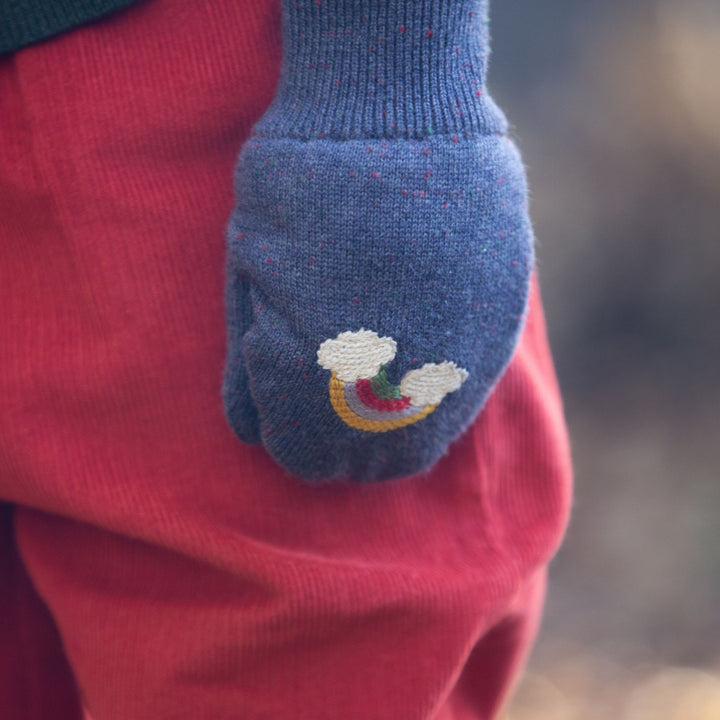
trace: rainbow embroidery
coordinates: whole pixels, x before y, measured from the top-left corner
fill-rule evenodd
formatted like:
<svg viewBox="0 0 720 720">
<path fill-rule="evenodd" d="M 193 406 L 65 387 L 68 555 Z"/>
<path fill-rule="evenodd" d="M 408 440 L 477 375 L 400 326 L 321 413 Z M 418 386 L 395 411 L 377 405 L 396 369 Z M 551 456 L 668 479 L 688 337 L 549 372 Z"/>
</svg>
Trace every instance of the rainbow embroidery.
<svg viewBox="0 0 720 720">
<path fill-rule="evenodd" d="M 384 367 L 395 358 L 397 346 L 392 337 L 382 337 L 373 331 L 361 329 L 356 332 L 348 331 L 340 333 L 336 338 L 324 341 L 317 350 L 318 364 L 331 372 L 329 395 L 334 410 L 345 423 L 354 428 L 370 432 L 386 432 L 418 422 L 433 412 L 447 394 L 458 389 L 468 377 L 467 371 L 448 361 L 437 364 L 429 363 L 404 375 L 398 387 L 390 383 Z"/>
</svg>

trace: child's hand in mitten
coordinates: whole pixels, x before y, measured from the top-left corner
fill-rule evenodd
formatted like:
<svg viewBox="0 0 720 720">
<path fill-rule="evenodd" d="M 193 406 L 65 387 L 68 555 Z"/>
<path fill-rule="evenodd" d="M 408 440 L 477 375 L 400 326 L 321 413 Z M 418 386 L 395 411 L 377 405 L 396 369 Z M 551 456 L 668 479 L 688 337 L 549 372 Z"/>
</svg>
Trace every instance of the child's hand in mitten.
<svg viewBox="0 0 720 720">
<path fill-rule="evenodd" d="M 227 270 L 228 352 L 223 394 L 227 417 L 242 441 L 262 444 L 289 472 L 310 480 L 338 477 L 367 481 L 406 476 L 431 467 L 476 417 L 513 353 L 525 313 L 533 254 L 523 166 L 515 146 L 507 139 L 505 118 L 485 92 L 487 35 L 486 0 L 284 0 L 284 63 L 276 97 L 240 152 L 235 178 L 236 206 L 229 225 Z"/>
</svg>

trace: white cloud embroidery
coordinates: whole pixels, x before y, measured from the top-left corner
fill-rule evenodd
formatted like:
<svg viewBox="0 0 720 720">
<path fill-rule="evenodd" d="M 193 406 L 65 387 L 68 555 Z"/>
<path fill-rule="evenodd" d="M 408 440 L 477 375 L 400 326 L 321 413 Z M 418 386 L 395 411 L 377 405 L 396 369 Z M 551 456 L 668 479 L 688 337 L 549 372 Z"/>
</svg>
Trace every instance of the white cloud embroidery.
<svg viewBox="0 0 720 720">
<path fill-rule="evenodd" d="M 320 346 L 317 353 L 319 363 L 322 367 L 335 373 L 338 379 L 344 382 L 354 382 L 360 379 L 369 379 L 377 375 L 381 367 L 394 359 L 396 352 L 396 343 L 391 337 L 381 337 L 374 331 L 362 329 L 356 332 L 348 331 L 339 334 L 336 338 L 324 341 Z"/>
<path fill-rule="evenodd" d="M 444 361 L 439 364 L 429 363 L 420 368 L 407 372 L 400 382 L 400 390 L 403 396 L 409 397 L 412 405 L 419 407 L 439 404 L 447 394 L 459 389 L 468 376 L 468 372 L 449 361 Z"/>
</svg>

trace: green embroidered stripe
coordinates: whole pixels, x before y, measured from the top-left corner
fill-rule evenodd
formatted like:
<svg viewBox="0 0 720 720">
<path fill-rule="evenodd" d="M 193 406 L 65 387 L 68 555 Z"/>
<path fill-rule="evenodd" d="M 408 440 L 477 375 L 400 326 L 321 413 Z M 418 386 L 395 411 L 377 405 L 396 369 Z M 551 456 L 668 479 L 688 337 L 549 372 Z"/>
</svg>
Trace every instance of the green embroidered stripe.
<svg viewBox="0 0 720 720">
<path fill-rule="evenodd" d="M 399 387 L 391 384 L 387 377 L 385 366 L 382 366 L 379 373 L 370 380 L 373 391 L 377 397 L 384 399 L 398 399 L 402 397 Z"/>
</svg>

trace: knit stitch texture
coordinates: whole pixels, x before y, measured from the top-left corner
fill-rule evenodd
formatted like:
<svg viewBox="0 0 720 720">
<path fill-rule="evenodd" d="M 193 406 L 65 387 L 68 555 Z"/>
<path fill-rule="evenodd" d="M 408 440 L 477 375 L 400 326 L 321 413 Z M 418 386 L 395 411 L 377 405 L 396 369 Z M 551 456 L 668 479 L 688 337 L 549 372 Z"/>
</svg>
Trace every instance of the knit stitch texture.
<svg viewBox="0 0 720 720">
<path fill-rule="evenodd" d="M 407 476 L 430 468 L 475 419 L 512 356 L 523 323 L 533 262 L 533 237 L 528 212 L 525 173 L 518 150 L 506 134 L 508 122 L 485 91 L 488 47 L 487 0 L 285 0 L 283 7 L 283 64 L 275 98 L 241 150 L 235 173 L 236 206 L 229 223 L 226 299 L 229 343 L 222 395 L 227 418 L 242 441 L 262 444 L 290 473 L 309 480 L 336 478 L 371 481 Z"/>
</svg>

